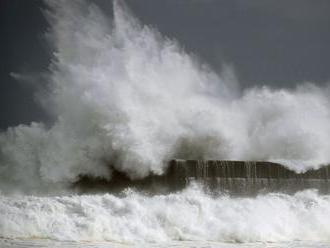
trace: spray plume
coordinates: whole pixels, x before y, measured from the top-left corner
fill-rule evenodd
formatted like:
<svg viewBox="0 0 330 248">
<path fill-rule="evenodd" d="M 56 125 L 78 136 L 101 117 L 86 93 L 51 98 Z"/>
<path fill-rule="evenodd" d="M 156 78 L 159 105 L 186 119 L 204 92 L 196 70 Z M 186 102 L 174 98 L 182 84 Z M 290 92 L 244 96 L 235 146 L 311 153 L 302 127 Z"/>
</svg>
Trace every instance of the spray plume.
<svg viewBox="0 0 330 248">
<path fill-rule="evenodd" d="M 46 13 L 50 26 L 48 37 L 54 50 L 53 57 L 49 69 L 49 89 L 40 100 L 56 121 L 48 128 L 42 123 L 12 127 L 0 134 L 0 186 L 3 191 L 11 191 L 17 189 L 33 192 L 65 188 L 82 175 L 111 179 L 111 171 L 115 169 L 125 173 L 133 179 L 144 177 L 151 173 L 160 175 L 166 168 L 166 161 L 172 158 L 262 160 L 281 162 L 298 171 L 302 171 L 312 166 L 318 166 L 330 161 L 329 147 L 330 131 L 329 100 L 325 90 L 312 85 L 305 85 L 293 90 L 273 90 L 266 87 L 249 89 L 239 92 L 232 77 L 220 76 L 194 57 L 189 55 L 174 41 L 164 37 L 153 28 L 142 25 L 127 9 L 121 1 L 114 1 L 112 18 L 108 18 L 96 5 L 83 1 L 46 1 L 48 8 Z"/>
</svg>

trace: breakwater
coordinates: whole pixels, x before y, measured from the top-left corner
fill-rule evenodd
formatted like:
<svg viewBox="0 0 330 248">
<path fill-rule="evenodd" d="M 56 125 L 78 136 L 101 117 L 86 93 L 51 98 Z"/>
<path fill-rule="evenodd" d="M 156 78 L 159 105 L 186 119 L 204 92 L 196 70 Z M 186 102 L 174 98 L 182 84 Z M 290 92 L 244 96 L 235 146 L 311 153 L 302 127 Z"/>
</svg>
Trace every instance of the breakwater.
<svg viewBox="0 0 330 248">
<path fill-rule="evenodd" d="M 253 194 L 263 192 L 280 192 L 293 193 L 299 190 L 311 188 L 317 189 L 321 192 L 330 192 L 330 166 L 324 166 L 318 169 L 311 170 L 301 173 L 297 173 L 277 163 L 261 161 L 237 161 L 215 160 L 171 160 L 168 164 L 168 170 L 162 175 L 152 175 L 144 179 L 132 180 L 128 178 L 125 174 L 118 172 L 114 172 L 112 180 L 109 181 L 82 176 L 75 186 L 85 191 L 94 190 L 113 191 L 119 191 L 127 187 L 131 187 L 156 193 L 161 192 L 170 192 L 183 189 L 191 183 L 196 182 L 215 192 L 227 191 L 236 194 Z"/>
</svg>

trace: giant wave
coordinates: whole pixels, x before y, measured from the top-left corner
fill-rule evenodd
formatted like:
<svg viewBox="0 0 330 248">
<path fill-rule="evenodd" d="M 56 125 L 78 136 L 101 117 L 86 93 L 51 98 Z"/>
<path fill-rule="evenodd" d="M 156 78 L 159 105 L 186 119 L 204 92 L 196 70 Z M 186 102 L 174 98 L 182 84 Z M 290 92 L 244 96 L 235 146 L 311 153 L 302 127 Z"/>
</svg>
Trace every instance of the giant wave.
<svg viewBox="0 0 330 248">
<path fill-rule="evenodd" d="M 293 90 L 262 88 L 241 89 L 231 72 L 220 75 L 195 57 L 190 55 L 175 41 L 161 35 L 155 28 L 143 25 L 134 17 L 121 1 L 114 1 L 112 19 L 104 14 L 97 5 L 86 1 L 46 1 L 48 8 L 45 12 L 50 25 L 47 37 L 54 50 L 43 94 L 39 94 L 39 100 L 54 120 L 52 124 L 34 123 L 12 127 L 0 134 L 0 188 L 3 193 L 18 192 L 36 193 L 65 190 L 82 175 L 111 180 L 111 172 L 115 170 L 125 173 L 132 179 L 145 177 L 150 174 L 162 174 L 166 168 L 166 161 L 173 158 L 195 159 L 264 160 L 281 162 L 298 171 L 328 163 L 330 159 L 330 108 L 327 88 L 320 88 L 312 84 L 304 84 Z"/>
</svg>

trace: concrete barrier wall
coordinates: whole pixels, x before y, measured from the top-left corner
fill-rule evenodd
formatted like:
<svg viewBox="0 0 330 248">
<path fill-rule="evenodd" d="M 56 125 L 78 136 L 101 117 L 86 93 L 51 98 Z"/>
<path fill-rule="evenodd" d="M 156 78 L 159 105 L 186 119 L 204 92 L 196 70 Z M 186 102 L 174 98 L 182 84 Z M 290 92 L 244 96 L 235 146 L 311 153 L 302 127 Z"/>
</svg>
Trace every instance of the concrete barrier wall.
<svg viewBox="0 0 330 248">
<path fill-rule="evenodd" d="M 82 192 L 97 192 L 101 191 L 106 192 L 119 192 L 128 187 L 134 188 L 152 193 L 162 193 L 171 192 L 184 189 L 188 185 L 193 182 L 197 182 L 213 192 L 219 192 L 228 191 L 233 194 L 248 195 L 264 192 L 278 192 L 293 193 L 300 190 L 313 188 L 325 193 L 330 193 L 330 166 L 326 166 L 316 170 L 310 170 L 304 173 L 296 173 L 279 164 L 270 162 L 248 161 L 231 161 L 209 160 L 173 160 L 169 162 L 167 171 L 162 175 L 154 175 L 138 180 L 130 180 L 125 174 L 115 171 L 111 182 L 104 179 L 91 178 L 87 176 L 83 176 L 72 186 Z"/>
<path fill-rule="evenodd" d="M 327 180 L 329 177 L 329 166 L 322 167 L 316 170 L 310 170 L 303 173 L 297 173 L 288 169 L 280 164 L 271 162 L 253 161 L 236 161 L 214 160 L 172 160 L 169 164 L 168 174 L 175 177 L 192 178 L 235 178 L 256 179 L 260 178 L 271 179 L 312 179 Z"/>
<path fill-rule="evenodd" d="M 214 191 L 224 190 L 240 194 L 253 194 L 261 192 L 278 192 L 293 193 L 300 190 L 313 188 L 325 193 L 330 192 L 330 185 L 329 170 L 330 166 L 326 166 L 315 170 L 310 170 L 303 173 L 297 173 L 277 163 L 256 161 L 227 161 L 205 160 L 172 160 L 169 164 L 167 175 L 167 183 L 174 188 L 180 189 L 185 187 L 192 182 L 198 182 L 210 189 Z"/>
</svg>

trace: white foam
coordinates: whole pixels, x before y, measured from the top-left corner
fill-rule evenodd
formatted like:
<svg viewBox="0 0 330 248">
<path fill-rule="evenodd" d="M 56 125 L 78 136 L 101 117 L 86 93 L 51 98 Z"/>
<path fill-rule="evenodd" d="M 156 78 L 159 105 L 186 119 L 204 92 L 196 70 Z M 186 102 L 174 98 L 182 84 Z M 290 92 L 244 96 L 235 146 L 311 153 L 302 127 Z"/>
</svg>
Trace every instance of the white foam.
<svg viewBox="0 0 330 248">
<path fill-rule="evenodd" d="M 170 195 L 146 196 L 133 192 L 128 192 L 122 197 L 117 197 L 109 194 L 101 195 L 95 195 L 56 197 L 10 197 L 0 196 L 0 236 L 4 238 L 46 238 L 59 240 L 92 241 L 147 242 L 166 242 L 178 240 L 188 240 L 231 242 L 250 242 L 265 241 L 273 242 L 299 240 L 308 241 L 330 241 L 329 213 L 330 209 L 330 197 L 319 195 L 314 191 L 303 191 L 291 196 L 283 194 L 274 194 L 261 195 L 255 198 L 235 198 L 225 195 L 217 197 L 211 197 L 194 186 L 182 192 Z"/>
</svg>

